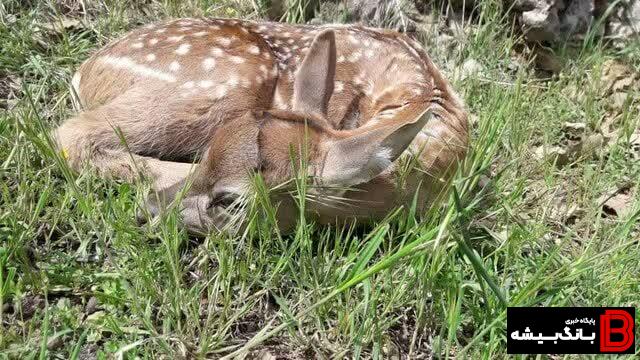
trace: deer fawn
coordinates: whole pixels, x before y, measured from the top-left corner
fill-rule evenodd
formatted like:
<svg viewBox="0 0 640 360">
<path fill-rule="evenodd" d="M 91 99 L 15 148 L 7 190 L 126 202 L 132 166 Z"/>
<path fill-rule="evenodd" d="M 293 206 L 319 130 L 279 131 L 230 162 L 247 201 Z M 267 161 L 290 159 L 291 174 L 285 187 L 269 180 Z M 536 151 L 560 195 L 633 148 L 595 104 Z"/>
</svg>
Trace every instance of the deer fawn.
<svg viewBox="0 0 640 360">
<path fill-rule="evenodd" d="M 71 82 L 76 102 L 82 111 L 55 130 L 54 139 L 71 166 L 78 171 L 86 161 L 104 175 L 130 180 L 142 174 L 151 178 L 158 196 L 170 202 L 189 179 L 191 185 L 181 201 L 182 222 L 193 233 L 223 228 L 237 218 L 237 202 L 251 193 L 252 174 L 259 173 L 270 187 L 293 178 L 292 155 L 301 156 L 303 147 L 308 161 L 308 174 L 315 185 L 305 211 L 322 224 L 342 219 L 381 218 L 392 208 L 412 202 L 417 192 L 420 209 L 435 202 L 468 147 L 467 116 L 463 104 L 417 42 L 395 31 L 348 25 L 311 26 L 223 19 L 180 19 L 139 28 L 97 52 L 81 66 Z M 279 226 L 287 228 L 295 218 L 296 204 L 290 195 L 280 193 L 276 198 Z M 417 160 L 402 181 L 397 177 L 402 163 L 395 159 L 408 152 Z M 148 205 L 154 215 L 163 207 L 150 197 Z"/>
</svg>

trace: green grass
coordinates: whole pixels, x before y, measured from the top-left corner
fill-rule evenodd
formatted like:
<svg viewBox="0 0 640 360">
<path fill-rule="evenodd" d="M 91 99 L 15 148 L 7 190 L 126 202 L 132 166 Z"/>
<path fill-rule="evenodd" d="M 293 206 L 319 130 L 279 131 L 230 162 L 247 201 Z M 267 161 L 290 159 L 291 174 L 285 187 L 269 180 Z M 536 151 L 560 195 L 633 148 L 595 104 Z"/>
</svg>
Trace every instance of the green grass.
<svg viewBox="0 0 640 360">
<path fill-rule="evenodd" d="M 101 179 L 89 171 L 73 175 L 52 151 L 45 133 L 72 114 L 68 83 L 75 68 L 96 49 L 130 29 L 159 18 L 197 15 L 260 18 L 268 14 L 266 2 L 201 0 L 132 2 L 120 1 L 7 1 L 0 4 L 0 95 L 7 98 L 0 110 L 0 351 L 8 358 L 76 358 L 95 354 L 98 358 L 215 357 L 266 352 L 286 357 L 379 358 L 403 355 L 491 359 L 506 357 L 506 306 L 637 306 L 640 302 L 640 195 L 640 164 L 629 147 L 629 136 L 638 129 L 640 115 L 637 86 L 623 106 L 612 110 L 610 97 L 602 95 L 607 80 L 601 76 L 604 63 L 614 59 L 640 70 L 638 44 L 617 53 L 590 37 L 580 46 L 554 49 L 564 65 L 560 73 L 543 80 L 531 64 L 531 56 L 497 1 L 482 2 L 477 18 L 459 47 L 447 50 L 431 36 L 424 37 L 427 50 L 450 77 L 468 57 L 481 62 L 485 71 L 455 82 L 473 115 L 472 149 L 454 183 L 455 189 L 442 207 L 421 215 L 410 208 L 390 214 L 386 220 L 370 226 L 335 228 L 301 221 L 294 232 L 285 236 L 273 231 L 274 216 L 264 185 L 256 179 L 256 196 L 250 203 L 249 229 L 243 236 L 210 235 L 203 239 L 190 238 L 180 229 L 175 212 L 155 224 L 137 227 L 134 218 L 147 186 Z M 562 144 L 564 122 L 584 122 L 587 134 L 595 134 L 609 118 L 622 135 L 599 149 L 598 156 L 577 156 L 565 167 L 533 157 L 535 147 Z M 603 215 L 600 199 L 625 184 L 635 195 L 623 216 Z M 303 22 L 305 1 L 294 1 L 284 20 Z M 81 20 L 80 24 L 54 31 L 47 28 L 66 18 Z M 304 182 L 296 181 L 300 193 L 304 193 Z"/>
</svg>

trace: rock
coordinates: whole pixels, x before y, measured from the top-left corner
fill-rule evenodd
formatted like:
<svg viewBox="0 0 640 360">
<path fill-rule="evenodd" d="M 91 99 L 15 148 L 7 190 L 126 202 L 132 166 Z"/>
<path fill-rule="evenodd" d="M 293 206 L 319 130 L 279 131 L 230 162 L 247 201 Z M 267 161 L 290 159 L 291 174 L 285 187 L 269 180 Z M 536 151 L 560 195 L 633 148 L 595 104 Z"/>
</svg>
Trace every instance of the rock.
<svg viewBox="0 0 640 360">
<path fill-rule="evenodd" d="M 55 336 L 50 338 L 49 338 L 46 345 L 48 350 L 53 351 L 58 349 L 64 344 L 63 337 L 64 336 Z"/>
<path fill-rule="evenodd" d="M 98 345 L 94 344 L 89 343 L 89 344 L 84 345 L 78 355 L 78 359 L 81 360 L 92 360 L 97 359 Z"/>
<path fill-rule="evenodd" d="M 470 59 L 465 60 L 462 65 L 459 77 L 460 77 L 460 80 L 464 80 L 470 77 L 474 77 L 483 72 L 484 72 L 484 66 L 479 62 L 472 58 L 468 58 Z"/>
<path fill-rule="evenodd" d="M 623 0 L 618 3 L 611 16 L 609 17 L 605 32 L 606 37 L 612 40 L 614 46 L 620 48 L 624 47 L 627 42 L 640 37 L 640 0 Z"/>
<path fill-rule="evenodd" d="M 98 301 L 96 297 L 92 296 L 87 302 L 86 306 L 85 307 L 85 313 L 88 315 L 90 315 L 94 313 L 98 310 Z"/>
<path fill-rule="evenodd" d="M 595 0 L 570 0 L 566 1 L 562 0 L 517 0 L 514 9 L 518 15 L 521 27 L 527 39 L 531 41 L 546 42 L 561 42 L 585 34 L 594 20 L 595 7 Z"/>
<path fill-rule="evenodd" d="M 66 18 L 62 18 L 64 19 L 56 20 L 39 24 L 40 28 L 47 30 L 51 32 L 62 33 L 69 30 L 79 30 L 84 28 L 84 24 L 80 20 L 76 19 Z"/>
</svg>

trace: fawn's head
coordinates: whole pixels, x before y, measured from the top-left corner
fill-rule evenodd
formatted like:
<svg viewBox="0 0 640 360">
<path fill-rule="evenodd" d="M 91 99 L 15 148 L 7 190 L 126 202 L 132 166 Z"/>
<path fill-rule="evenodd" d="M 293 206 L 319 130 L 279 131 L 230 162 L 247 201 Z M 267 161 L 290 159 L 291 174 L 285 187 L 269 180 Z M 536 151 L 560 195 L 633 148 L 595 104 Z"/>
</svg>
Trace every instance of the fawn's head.
<svg viewBox="0 0 640 360">
<path fill-rule="evenodd" d="M 335 39 L 333 31 L 325 30 L 316 36 L 295 77 L 292 110 L 253 111 L 245 114 L 242 118 L 228 122 L 217 129 L 196 173 L 190 189 L 182 200 L 184 223 L 189 231 L 200 232 L 213 228 L 222 229 L 233 224 L 242 207 L 238 205 L 251 191 L 254 173 L 259 173 L 269 187 L 285 184 L 295 176 L 301 163 L 306 164 L 302 174 L 311 178 L 314 185 L 312 190 L 317 198 L 322 198 L 325 193 L 335 195 L 336 189 L 344 189 L 367 182 L 382 173 L 408 146 L 430 118 L 430 113 L 423 104 L 408 107 L 390 122 L 341 131 L 333 129 L 326 120 L 328 103 L 333 91 L 336 57 Z M 164 192 L 165 198 L 172 199 L 183 184 L 178 184 Z M 284 218 L 290 216 L 293 209 L 278 209 Z M 292 202 L 280 197 L 282 207 L 294 207 Z M 288 219 L 278 219 L 284 223 Z"/>
</svg>

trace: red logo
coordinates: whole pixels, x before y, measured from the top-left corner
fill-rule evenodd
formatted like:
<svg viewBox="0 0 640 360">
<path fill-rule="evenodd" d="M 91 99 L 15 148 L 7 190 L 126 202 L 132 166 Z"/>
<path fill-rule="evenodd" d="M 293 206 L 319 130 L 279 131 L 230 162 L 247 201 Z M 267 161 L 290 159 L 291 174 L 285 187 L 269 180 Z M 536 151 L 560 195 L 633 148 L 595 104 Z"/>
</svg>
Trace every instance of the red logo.
<svg viewBox="0 0 640 360">
<path fill-rule="evenodd" d="M 634 335 L 633 330 L 634 324 L 634 320 L 629 313 L 623 310 L 613 309 L 606 309 L 604 315 L 600 315 L 600 351 L 610 353 L 621 353 L 628 349 L 634 342 Z M 620 334 L 623 338 L 615 341 L 611 339 L 611 334 Z M 612 327 L 612 322 L 615 320 L 623 322 L 621 327 Z"/>
</svg>

